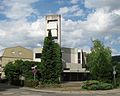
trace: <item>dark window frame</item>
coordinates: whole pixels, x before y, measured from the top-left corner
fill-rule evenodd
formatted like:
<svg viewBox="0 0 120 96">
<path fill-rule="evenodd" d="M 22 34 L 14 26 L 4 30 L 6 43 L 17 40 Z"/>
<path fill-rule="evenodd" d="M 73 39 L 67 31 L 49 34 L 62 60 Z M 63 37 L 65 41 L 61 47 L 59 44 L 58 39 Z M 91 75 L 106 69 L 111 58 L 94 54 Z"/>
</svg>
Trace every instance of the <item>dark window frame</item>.
<svg viewBox="0 0 120 96">
<path fill-rule="evenodd" d="M 35 53 L 35 58 L 41 58 L 42 54 L 40 53 Z"/>
</svg>

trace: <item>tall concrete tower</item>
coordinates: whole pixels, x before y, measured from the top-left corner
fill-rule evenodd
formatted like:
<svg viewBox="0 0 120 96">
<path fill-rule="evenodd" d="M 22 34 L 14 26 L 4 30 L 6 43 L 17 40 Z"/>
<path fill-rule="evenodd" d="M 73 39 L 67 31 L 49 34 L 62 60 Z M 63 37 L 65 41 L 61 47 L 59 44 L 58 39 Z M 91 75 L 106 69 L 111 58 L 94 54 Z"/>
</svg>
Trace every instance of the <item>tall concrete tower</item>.
<svg viewBox="0 0 120 96">
<path fill-rule="evenodd" d="M 54 39 L 54 41 L 60 45 L 61 45 L 61 15 L 47 15 L 46 18 L 46 36 L 48 36 L 48 32 L 51 31 L 53 39 Z"/>
</svg>

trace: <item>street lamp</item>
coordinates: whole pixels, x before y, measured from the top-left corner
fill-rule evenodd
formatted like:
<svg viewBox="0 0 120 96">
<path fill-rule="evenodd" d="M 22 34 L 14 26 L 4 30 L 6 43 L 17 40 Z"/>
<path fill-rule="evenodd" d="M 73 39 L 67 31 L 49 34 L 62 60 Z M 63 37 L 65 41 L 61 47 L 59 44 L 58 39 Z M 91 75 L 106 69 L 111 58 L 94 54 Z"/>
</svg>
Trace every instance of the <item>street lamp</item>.
<svg viewBox="0 0 120 96">
<path fill-rule="evenodd" d="M 35 79 L 37 71 L 37 68 L 36 70 L 37 66 L 36 65 L 33 67 L 31 67 L 33 75 L 34 75 L 34 81 Z"/>
<path fill-rule="evenodd" d="M 114 85 L 116 85 L 116 79 L 115 74 L 116 76 L 116 66 L 113 66 L 113 74 L 114 78 L 113 79 L 114 81 Z"/>
<path fill-rule="evenodd" d="M 0 66 L 0 80 L 1 78 L 3 69 L 1 64 Z"/>
</svg>

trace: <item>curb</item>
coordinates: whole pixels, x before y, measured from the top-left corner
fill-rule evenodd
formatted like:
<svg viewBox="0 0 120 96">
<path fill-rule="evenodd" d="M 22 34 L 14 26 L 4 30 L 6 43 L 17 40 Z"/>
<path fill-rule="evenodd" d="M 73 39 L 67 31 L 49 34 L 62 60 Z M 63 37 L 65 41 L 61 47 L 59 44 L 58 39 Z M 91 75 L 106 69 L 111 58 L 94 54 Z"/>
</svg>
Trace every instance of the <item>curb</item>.
<svg viewBox="0 0 120 96">
<path fill-rule="evenodd" d="M 57 91 L 45 89 L 36 89 L 27 87 L 23 87 L 20 89 L 23 89 L 33 91 L 47 93 L 57 93 L 70 94 L 96 94 L 100 95 L 105 94 L 116 93 L 120 93 L 120 89 L 106 90 L 90 91 L 85 91 L 87 90 L 83 91 L 84 90 L 80 91 L 82 90 L 78 91 Z"/>
</svg>

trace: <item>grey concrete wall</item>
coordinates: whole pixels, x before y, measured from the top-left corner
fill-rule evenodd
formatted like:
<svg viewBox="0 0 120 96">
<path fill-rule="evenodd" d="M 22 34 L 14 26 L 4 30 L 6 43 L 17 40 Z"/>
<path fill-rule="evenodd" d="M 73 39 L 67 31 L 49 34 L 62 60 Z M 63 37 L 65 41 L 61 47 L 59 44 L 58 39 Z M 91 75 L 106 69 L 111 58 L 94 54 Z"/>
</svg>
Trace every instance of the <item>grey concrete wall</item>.
<svg viewBox="0 0 120 96">
<path fill-rule="evenodd" d="M 77 49 L 75 48 L 62 48 L 62 59 L 66 61 L 64 62 L 71 63 L 77 63 L 77 57 L 78 59 L 77 53 Z"/>
</svg>

